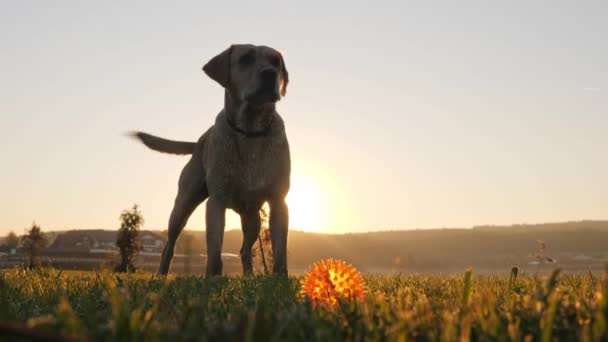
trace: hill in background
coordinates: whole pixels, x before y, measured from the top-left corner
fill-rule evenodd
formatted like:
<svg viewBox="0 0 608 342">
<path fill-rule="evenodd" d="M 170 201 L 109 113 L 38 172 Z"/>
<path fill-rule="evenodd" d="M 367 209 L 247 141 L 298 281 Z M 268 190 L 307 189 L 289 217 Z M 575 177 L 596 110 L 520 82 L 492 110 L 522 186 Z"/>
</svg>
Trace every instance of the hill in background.
<svg viewBox="0 0 608 342">
<path fill-rule="evenodd" d="M 435 229 L 339 234 L 328 234 L 312 233 L 290 230 L 288 247 L 290 270 L 295 273 L 304 272 L 311 264 L 320 259 L 331 258 L 342 259 L 367 272 L 441 273 L 460 272 L 470 266 L 478 272 L 508 272 L 514 265 L 531 272 L 559 267 L 567 271 L 601 270 L 608 261 L 608 221 L 581 221 L 575 222 L 528 225 L 498 226 L 480 226 L 469 229 Z M 50 257 L 88 258 L 90 251 L 97 251 L 112 245 L 115 239 L 115 231 L 105 230 L 78 230 L 55 232 L 46 253 Z M 176 253 L 205 254 L 205 231 L 184 231 L 178 240 Z M 145 230 L 142 234 L 146 240 L 147 262 L 152 270 L 157 264 L 156 256 L 161 249 L 167 232 Z M 238 269 L 238 256 L 243 236 L 240 230 L 228 230 L 225 234 L 223 251 L 232 259 L 230 267 Z M 200 267 L 205 264 L 203 259 L 193 261 Z M 192 243 L 189 251 L 186 246 L 186 242 Z"/>
<path fill-rule="evenodd" d="M 289 241 L 289 263 L 293 269 L 303 270 L 314 261 L 324 258 L 337 258 L 345 260 L 365 271 L 378 272 L 392 271 L 399 272 L 459 272 L 468 267 L 472 267 L 478 272 L 508 272 L 513 265 L 526 270 L 534 271 L 538 269 L 560 267 L 566 270 L 602 269 L 608 261 L 608 221 L 583 221 L 575 222 L 548 224 L 504 226 L 485 226 L 468 229 L 438 229 L 378 232 L 336 235 L 316 234 L 294 231 L 290 232 Z M 241 239 L 240 232 L 232 231 L 226 236 L 224 244 L 226 250 L 238 251 Z"/>
</svg>

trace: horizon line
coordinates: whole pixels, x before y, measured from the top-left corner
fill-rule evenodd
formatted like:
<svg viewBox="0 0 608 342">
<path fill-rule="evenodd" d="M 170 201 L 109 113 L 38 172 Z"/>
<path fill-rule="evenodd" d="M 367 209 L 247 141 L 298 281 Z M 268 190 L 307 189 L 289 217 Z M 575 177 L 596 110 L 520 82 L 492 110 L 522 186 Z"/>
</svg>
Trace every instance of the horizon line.
<svg viewBox="0 0 608 342">
<path fill-rule="evenodd" d="M 523 226 L 536 226 L 549 225 L 594 223 L 599 224 L 603 223 L 608 224 L 608 218 L 604 219 L 589 219 L 558 221 L 551 221 L 530 223 L 494 224 L 481 224 L 465 227 L 451 227 L 447 226 L 439 227 L 415 228 L 390 228 L 374 230 L 358 231 L 328 232 L 305 230 L 293 228 L 288 229 L 293 232 L 298 232 L 311 234 L 334 235 L 359 234 L 373 233 L 394 232 L 441 230 L 470 230 L 484 228 L 511 228 Z M 61 232 L 85 230 L 92 230 L 111 231 L 118 230 L 118 228 L 111 229 L 105 228 L 64 228 L 62 229 L 52 229 L 45 232 Z M 144 228 L 139 231 L 162 232 L 167 230 L 166 228 L 162 229 L 154 228 Z M 241 231 L 241 228 L 226 228 L 224 232 L 235 231 Z M 204 229 L 190 229 L 186 226 L 183 230 L 204 232 Z M 17 231 L 9 229 L 7 233 Z"/>
</svg>

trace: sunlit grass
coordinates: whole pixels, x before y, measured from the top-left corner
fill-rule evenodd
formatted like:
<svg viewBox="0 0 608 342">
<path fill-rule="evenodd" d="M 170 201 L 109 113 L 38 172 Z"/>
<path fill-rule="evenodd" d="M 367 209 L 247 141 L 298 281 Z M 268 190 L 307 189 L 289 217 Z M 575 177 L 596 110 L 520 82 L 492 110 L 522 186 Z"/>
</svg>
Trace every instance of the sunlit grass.
<svg viewBox="0 0 608 342">
<path fill-rule="evenodd" d="M 535 340 L 567 339 L 574 340 L 600 340 L 608 338 L 608 286 L 605 279 L 591 274 L 563 275 L 556 273 L 549 277 L 517 276 L 475 276 L 474 272 L 456 276 L 384 275 L 362 275 L 368 289 L 364 301 L 339 302 L 336 308 L 314 307 L 301 293 L 301 278 L 265 276 L 226 278 L 170 277 L 166 279 L 147 274 L 121 275 L 87 272 L 64 272 L 48 269 L 32 271 L 13 270 L 0 273 L 0 319 L 26 331 L 42 331 L 69 336 L 86 336 L 94 340 L 258 340 L 262 341 L 283 340 L 376 340 L 380 339 L 453 340 L 464 338 L 490 340 L 521 340 L 530 335 Z"/>
</svg>

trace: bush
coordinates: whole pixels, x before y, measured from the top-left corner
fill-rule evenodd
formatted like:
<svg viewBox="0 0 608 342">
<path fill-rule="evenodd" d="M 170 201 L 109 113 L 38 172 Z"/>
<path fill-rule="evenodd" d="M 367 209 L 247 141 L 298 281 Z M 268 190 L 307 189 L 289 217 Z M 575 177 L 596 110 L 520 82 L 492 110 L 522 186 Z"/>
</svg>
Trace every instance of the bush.
<svg viewBox="0 0 608 342">
<path fill-rule="evenodd" d="M 23 247 L 28 258 L 28 262 L 27 267 L 32 268 L 38 267 L 40 263 L 39 257 L 42 250 L 46 245 L 46 239 L 44 235 L 41 230 L 40 226 L 34 222 L 26 235 L 25 234 L 22 238 Z"/>
<path fill-rule="evenodd" d="M 136 204 L 134 204 L 131 210 L 124 210 L 120 216 L 121 226 L 117 235 L 116 246 L 118 247 L 120 255 L 120 262 L 115 269 L 116 272 L 131 272 L 135 271 L 134 261 L 137 254 L 141 249 L 141 247 L 138 239 L 139 231 L 144 221 L 143 217 Z"/>
</svg>

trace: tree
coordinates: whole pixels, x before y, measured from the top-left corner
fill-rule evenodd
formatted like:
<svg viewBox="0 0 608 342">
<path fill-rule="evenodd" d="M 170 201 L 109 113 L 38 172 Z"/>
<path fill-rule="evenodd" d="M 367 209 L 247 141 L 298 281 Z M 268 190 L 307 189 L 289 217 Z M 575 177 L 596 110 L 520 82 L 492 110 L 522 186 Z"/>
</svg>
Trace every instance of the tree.
<svg viewBox="0 0 608 342">
<path fill-rule="evenodd" d="M 46 243 L 46 239 L 39 226 L 34 222 L 29 230 L 26 235 L 22 236 L 22 241 L 24 249 L 28 257 L 28 268 L 34 268 L 39 266 L 39 257 L 41 250 L 45 247 Z"/>
<path fill-rule="evenodd" d="M 138 236 L 140 228 L 143 225 L 144 219 L 136 204 L 134 204 L 131 210 L 124 210 L 120 216 L 121 226 L 118 231 L 116 243 L 120 254 L 120 262 L 115 269 L 116 272 L 131 272 L 135 270 L 134 261 L 137 253 L 141 248 L 138 240 Z"/>
<path fill-rule="evenodd" d="M 10 231 L 5 239 L 5 244 L 9 250 L 11 250 L 17 248 L 19 241 L 19 239 L 15 233 L 11 231 L 11 233 Z"/>
</svg>

